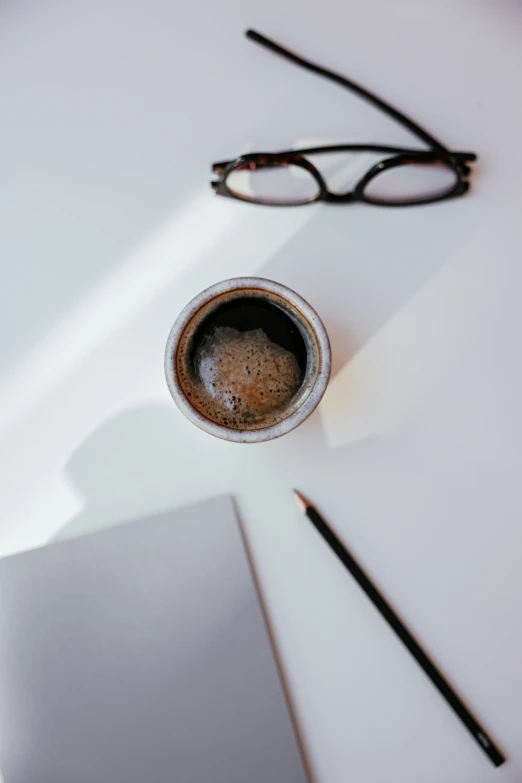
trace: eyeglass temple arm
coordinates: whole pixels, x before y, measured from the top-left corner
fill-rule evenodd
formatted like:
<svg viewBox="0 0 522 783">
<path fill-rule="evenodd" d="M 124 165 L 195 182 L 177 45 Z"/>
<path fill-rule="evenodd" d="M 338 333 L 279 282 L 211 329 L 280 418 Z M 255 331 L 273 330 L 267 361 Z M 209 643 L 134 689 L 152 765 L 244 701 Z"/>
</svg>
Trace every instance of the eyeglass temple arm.
<svg viewBox="0 0 522 783">
<path fill-rule="evenodd" d="M 354 92 L 390 116 L 427 144 L 432 149 L 448 153 L 448 149 L 406 116 L 376 96 L 352 81 L 300 57 L 282 47 L 254 30 L 248 29 L 245 36 L 275 53 L 312 72 L 329 79 Z"/>
</svg>

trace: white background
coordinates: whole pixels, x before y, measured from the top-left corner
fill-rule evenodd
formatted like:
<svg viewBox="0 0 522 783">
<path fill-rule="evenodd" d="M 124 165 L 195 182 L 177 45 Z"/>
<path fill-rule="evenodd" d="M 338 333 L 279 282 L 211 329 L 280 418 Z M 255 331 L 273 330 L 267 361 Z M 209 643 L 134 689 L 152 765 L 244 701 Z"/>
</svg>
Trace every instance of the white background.
<svg viewBox="0 0 522 783">
<path fill-rule="evenodd" d="M 0 402 L 1 550 L 5 554 L 224 492 L 235 493 L 245 522 L 312 774 L 317 783 L 374 782 L 455 783 L 520 780 L 522 763 L 522 629 L 522 543 L 520 462 L 522 373 L 520 367 L 522 256 L 520 144 L 521 137 L 522 7 L 514 2 L 371 3 L 228 0 L 213 2 L 10 0 L 0 10 L 1 174 Z M 328 327 L 334 351 L 334 378 L 320 410 L 295 433 L 268 444 L 244 447 L 214 440 L 185 421 L 169 398 L 161 367 L 166 336 L 180 309 L 206 285 L 237 275 L 263 275 L 293 287 L 316 307 Z M 310 142 L 370 142 L 416 144 L 409 134 L 357 98 L 258 48 L 242 36 L 250 26 L 378 92 L 454 149 L 471 149 L 479 154 L 470 197 L 415 209 L 389 210 L 362 205 L 264 209 L 213 197 L 208 185 L 211 163 L 251 150 L 275 150 Z M 289 490 L 297 485 L 318 504 L 511 760 L 498 771 L 494 768 L 295 507 Z"/>
</svg>

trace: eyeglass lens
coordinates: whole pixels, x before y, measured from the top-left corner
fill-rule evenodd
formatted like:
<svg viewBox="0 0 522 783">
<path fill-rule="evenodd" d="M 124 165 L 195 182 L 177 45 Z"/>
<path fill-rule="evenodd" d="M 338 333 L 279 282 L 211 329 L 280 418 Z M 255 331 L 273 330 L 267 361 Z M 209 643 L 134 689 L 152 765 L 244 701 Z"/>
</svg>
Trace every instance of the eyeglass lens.
<svg viewBox="0 0 522 783">
<path fill-rule="evenodd" d="M 320 189 L 316 180 L 312 174 L 303 167 L 292 164 L 271 164 L 258 166 L 246 163 L 234 168 L 229 174 L 226 181 L 227 186 L 233 194 L 245 200 L 275 204 L 303 204 L 314 200 L 319 195 Z"/>
<path fill-rule="evenodd" d="M 384 170 L 371 179 L 365 188 L 364 193 L 365 198 L 375 203 L 388 204 L 394 204 L 420 202 L 430 200 L 447 194 L 454 188 L 458 180 L 457 174 L 451 166 L 440 163 L 404 163 Z"/>
</svg>

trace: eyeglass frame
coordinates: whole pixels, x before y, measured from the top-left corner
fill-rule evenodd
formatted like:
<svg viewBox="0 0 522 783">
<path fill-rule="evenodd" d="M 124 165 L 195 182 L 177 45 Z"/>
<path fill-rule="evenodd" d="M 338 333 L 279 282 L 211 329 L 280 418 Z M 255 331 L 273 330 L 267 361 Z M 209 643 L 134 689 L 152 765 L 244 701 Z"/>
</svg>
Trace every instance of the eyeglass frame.
<svg viewBox="0 0 522 783">
<path fill-rule="evenodd" d="M 362 144 L 333 145 L 272 153 L 249 153 L 230 161 L 217 162 L 212 165 L 212 171 L 219 176 L 218 180 L 210 183 L 216 194 L 251 203 L 272 206 L 297 206 L 322 201 L 339 204 L 361 202 L 377 206 L 402 207 L 428 204 L 464 195 L 469 189 L 470 184 L 467 178 L 472 171 L 467 164 L 477 160 L 477 154 L 470 152 L 452 152 L 416 123 L 384 101 L 354 82 L 298 56 L 253 30 L 245 32 L 248 38 L 304 68 L 327 78 L 356 93 L 396 120 L 429 146 L 430 150 L 418 150 L 386 145 Z M 309 172 L 315 180 L 318 187 L 317 194 L 307 199 L 292 201 L 275 201 L 253 198 L 236 193 L 227 184 L 227 179 L 234 170 L 247 166 L 251 169 L 289 165 L 297 166 Z M 372 198 L 364 193 L 371 181 L 385 171 L 398 166 L 423 164 L 443 165 L 455 173 L 455 184 L 446 191 L 426 198 L 398 201 Z M 352 191 L 341 194 L 330 191 L 321 173 L 305 156 L 342 152 L 394 154 L 394 157 L 378 162 L 361 178 Z"/>
</svg>

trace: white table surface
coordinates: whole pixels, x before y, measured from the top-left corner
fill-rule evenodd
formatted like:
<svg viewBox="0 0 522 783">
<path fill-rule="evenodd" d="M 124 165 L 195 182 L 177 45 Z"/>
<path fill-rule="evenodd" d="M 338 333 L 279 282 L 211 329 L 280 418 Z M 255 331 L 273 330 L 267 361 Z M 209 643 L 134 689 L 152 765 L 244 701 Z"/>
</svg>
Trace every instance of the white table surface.
<svg viewBox="0 0 522 783">
<path fill-rule="evenodd" d="M 1 11 L 2 172 L 0 334 L 1 553 L 5 554 L 224 492 L 236 494 L 247 529 L 312 774 L 317 783 L 372 782 L 456 783 L 519 780 L 522 766 L 522 483 L 519 479 L 522 381 L 520 362 L 522 251 L 520 144 L 522 137 L 520 5 L 514 2 L 366 3 L 225 0 L 190 4 L 109 0 L 80 3 L 7 0 Z M 238 274 L 270 277 L 294 288 L 316 307 L 328 327 L 334 351 L 334 378 L 321 408 L 304 426 L 281 440 L 257 446 L 230 445 L 199 432 L 178 413 L 167 392 L 162 365 L 165 338 L 180 309 L 204 286 Z M 209 188 L 209 163 L 254 149 L 276 150 L 306 142 L 415 143 L 407 133 L 363 102 L 258 48 L 241 35 L 249 25 L 368 86 L 408 113 L 454 149 L 472 149 L 480 155 L 469 198 L 406 210 L 320 206 L 283 210 L 257 208 L 214 197 Z M 509 763 L 496 771 L 296 508 L 289 490 L 296 485 L 315 500 L 509 757 Z"/>
</svg>

